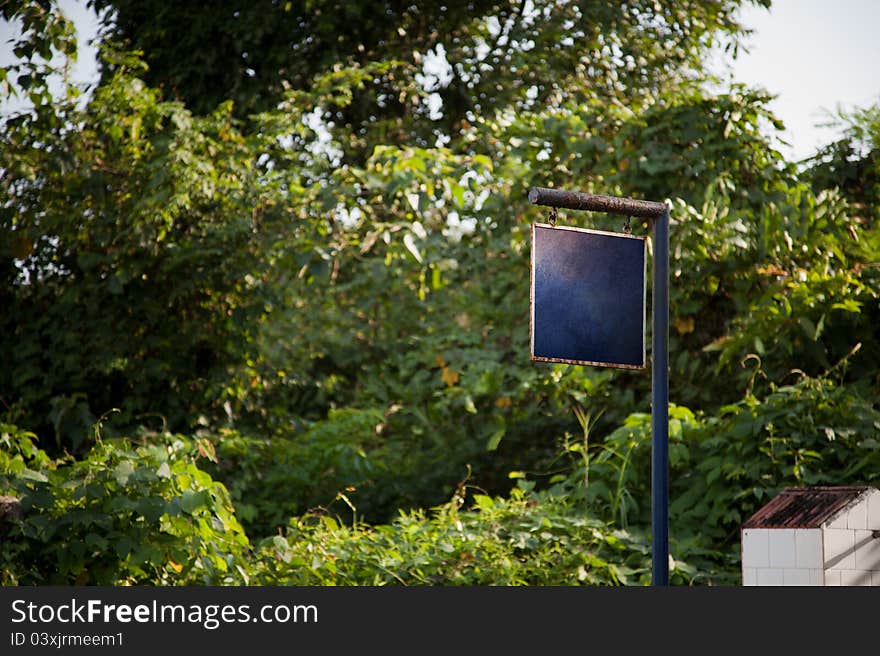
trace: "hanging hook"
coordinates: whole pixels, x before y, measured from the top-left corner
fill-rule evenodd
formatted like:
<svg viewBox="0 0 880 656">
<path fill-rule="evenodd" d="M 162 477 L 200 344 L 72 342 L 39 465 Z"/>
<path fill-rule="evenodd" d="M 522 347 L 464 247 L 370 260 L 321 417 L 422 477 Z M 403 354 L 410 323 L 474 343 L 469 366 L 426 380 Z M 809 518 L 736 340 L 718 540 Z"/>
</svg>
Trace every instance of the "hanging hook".
<svg viewBox="0 0 880 656">
<path fill-rule="evenodd" d="M 553 206 L 550 211 L 549 218 L 549 223 L 551 227 L 555 227 L 558 215 L 557 208 Z"/>
<path fill-rule="evenodd" d="M 623 228 L 623 232 L 628 235 L 632 233 L 631 217 L 627 215 Z"/>
</svg>

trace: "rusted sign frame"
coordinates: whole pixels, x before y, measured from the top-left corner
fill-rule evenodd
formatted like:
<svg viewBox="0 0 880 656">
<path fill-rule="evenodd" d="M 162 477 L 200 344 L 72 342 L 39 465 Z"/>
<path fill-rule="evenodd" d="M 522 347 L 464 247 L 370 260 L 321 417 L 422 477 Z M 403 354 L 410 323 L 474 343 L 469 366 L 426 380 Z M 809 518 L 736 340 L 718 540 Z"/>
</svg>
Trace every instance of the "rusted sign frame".
<svg viewBox="0 0 880 656">
<path fill-rule="evenodd" d="M 531 254 L 530 281 L 530 359 L 534 361 L 580 365 L 609 367 L 633 370 L 642 370 L 646 368 L 645 341 L 647 278 L 646 272 L 647 262 L 646 245 L 647 241 L 645 237 L 635 235 L 569 226 L 562 226 L 539 223 L 532 223 L 531 230 L 531 241 L 532 245 Z M 641 364 L 637 365 L 621 363 L 561 358 L 540 356 L 535 354 L 535 318 L 536 300 L 535 295 L 536 273 L 536 228 L 600 235 L 617 238 L 638 240 L 643 243 L 642 264 L 643 268 L 641 279 L 642 284 L 641 351 Z"/>
</svg>

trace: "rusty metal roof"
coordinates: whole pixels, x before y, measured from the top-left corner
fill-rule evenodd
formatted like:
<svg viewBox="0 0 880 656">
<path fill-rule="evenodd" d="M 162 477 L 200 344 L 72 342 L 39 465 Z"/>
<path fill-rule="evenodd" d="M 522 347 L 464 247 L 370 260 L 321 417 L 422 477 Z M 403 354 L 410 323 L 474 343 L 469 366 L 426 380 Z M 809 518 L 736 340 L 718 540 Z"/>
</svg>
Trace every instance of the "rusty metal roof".
<svg viewBox="0 0 880 656">
<path fill-rule="evenodd" d="M 867 493 L 872 488 L 865 486 L 849 486 L 827 487 L 818 486 L 802 488 L 786 488 L 755 513 L 743 524 L 741 528 L 818 528 L 829 519 Z"/>
</svg>

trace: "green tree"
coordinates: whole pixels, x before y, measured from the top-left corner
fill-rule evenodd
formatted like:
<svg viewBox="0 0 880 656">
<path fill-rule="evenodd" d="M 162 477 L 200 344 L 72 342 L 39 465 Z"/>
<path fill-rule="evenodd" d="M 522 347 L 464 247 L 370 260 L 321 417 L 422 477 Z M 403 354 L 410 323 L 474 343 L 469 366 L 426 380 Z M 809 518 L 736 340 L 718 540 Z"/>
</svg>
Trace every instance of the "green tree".
<svg viewBox="0 0 880 656">
<path fill-rule="evenodd" d="M 595 0 L 577 2 L 472 0 L 419 3 L 385 0 L 373 3 L 333 0 L 204 3 L 131 2 L 126 0 L 90 0 L 90 5 L 109 14 L 108 33 L 144 52 L 149 69 L 146 82 L 185 102 L 195 113 L 210 113 L 218 103 L 233 98 L 239 117 L 273 108 L 288 88 L 310 90 L 314 78 L 337 67 L 362 67 L 372 62 L 396 61 L 398 69 L 374 80 L 347 109 L 327 117 L 340 130 L 366 142 L 369 151 L 375 143 L 430 145 L 440 133 L 458 140 L 477 116 L 492 115 L 503 107 L 523 111 L 547 103 L 558 103 L 570 98 L 645 101 L 666 85 L 674 86 L 702 70 L 701 56 L 707 47 L 743 31 L 736 19 L 737 1 L 690 0 L 666 6 L 647 0 L 611 3 Z M 414 87 L 437 92 L 443 101 L 442 119 L 435 121 Z M 441 73 L 423 66 L 431 56 L 445 61 L 449 68 Z"/>
<path fill-rule="evenodd" d="M 875 222 L 880 218 L 880 150 L 880 104 L 849 112 L 842 112 L 833 118 L 833 123 L 843 128 L 842 138 L 824 147 L 806 162 L 809 176 L 815 189 L 838 188 L 854 206 L 855 211 L 864 214 L 865 219 Z"/>
<path fill-rule="evenodd" d="M 76 94 L 76 88 L 69 84 L 69 70 L 77 55 L 77 45 L 75 27 L 53 0 L 6 0 L 0 8 L 0 19 L 18 27 L 17 37 L 10 40 L 13 55 L 17 58 L 16 62 L 0 67 L 0 98 L 17 97 L 22 100 L 29 100 L 34 107 L 45 115 L 49 113 L 53 98 L 50 89 L 50 79 L 60 73 L 66 83 L 65 92 L 68 96 Z M 52 64 L 57 55 L 63 62 L 60 68 Z"/>
<path fill-rule="evenodd" d="M 67 447 L 78 448 L 93 418 L 118 408 L 130 425 L 143 413 L 158 413 L 169 425 L 184 426 L 219 402 L 228 359 L 241 350 L 244 316 L 253 302 L 248 281 L 259 275 L 254 236 L 260 225 L 259 205 L 249 202 L 252 153 L 246 150 L 227 109 L 196 119 L 180 103 L 166 102 L 133 75 L 137 62 L 121 57 L 114 79 L 97 89 L 85 110 L 70 102 L 9 119 L 3 127 L 0 166 L 6 174 L 0 179 L 4 301 L 2 358 L 6 364 L 0 377 L 0 398 L 31 427 L 54 436 Z"/>
</svg>

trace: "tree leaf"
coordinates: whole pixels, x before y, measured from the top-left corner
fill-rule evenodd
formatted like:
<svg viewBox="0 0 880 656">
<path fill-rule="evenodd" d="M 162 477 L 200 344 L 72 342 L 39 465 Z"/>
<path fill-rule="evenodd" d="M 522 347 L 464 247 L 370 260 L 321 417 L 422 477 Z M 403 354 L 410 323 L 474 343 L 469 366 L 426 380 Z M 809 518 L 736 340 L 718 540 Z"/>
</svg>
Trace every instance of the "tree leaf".
<svg viewBox="0 0 880 656">
<path fill-rule="evenodd" d="M 499 447 L 500 443 L 506 432 L 506 428 L 502 428 L 495 431 L 490 437 L 485 448 L 489 451 L 494 451 Z"/>
</svg>

